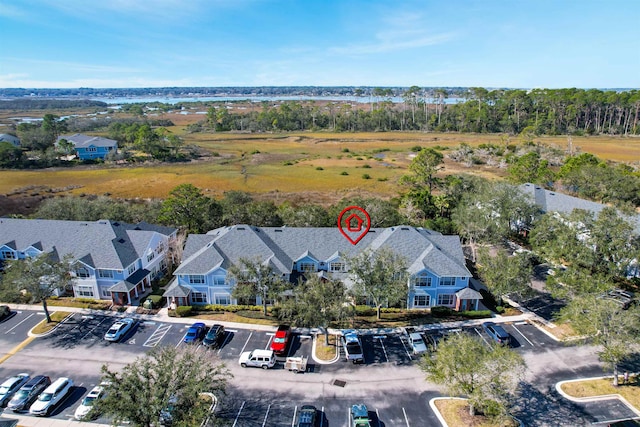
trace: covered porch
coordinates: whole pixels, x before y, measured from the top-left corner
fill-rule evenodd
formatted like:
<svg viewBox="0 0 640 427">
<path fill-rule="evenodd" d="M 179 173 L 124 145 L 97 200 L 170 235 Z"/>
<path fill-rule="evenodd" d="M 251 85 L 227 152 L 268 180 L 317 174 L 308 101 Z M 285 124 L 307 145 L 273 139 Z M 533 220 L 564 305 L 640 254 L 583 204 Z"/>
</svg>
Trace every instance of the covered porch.
<svg viewBox="0 0 640 427">
<path fill-rule="evenodd" d="M 150 271 L 144 269 L 140 269 L 126 279 L 112 286 L 109 290 L 111 293 L 112 301 L 114 305 L 132 305 L 132 302 L 139 301 L 141 297 L 145 295 L 147 291 L 151 289 L 150 275 Z"/>
<path fill-rule="evenodd" d="M 479 305 L 479 301 L 483 299 L 481 294 L 477 291 L 469 287 L 462 289 L 455 293 L 456 298 L 455 309 L 457 311 L 473 311 L 478 310 Z"/>
<path fill-rule="evenodd" d="M 179 306 L 184 306 L 191 305 L 191 289 L 186 286 L 180 285 L 177 280 L 174 280 L 168 287 L 166 291 L 162 295 L 166 298 L 170 308 L 174 309 Z"/>
</svg>

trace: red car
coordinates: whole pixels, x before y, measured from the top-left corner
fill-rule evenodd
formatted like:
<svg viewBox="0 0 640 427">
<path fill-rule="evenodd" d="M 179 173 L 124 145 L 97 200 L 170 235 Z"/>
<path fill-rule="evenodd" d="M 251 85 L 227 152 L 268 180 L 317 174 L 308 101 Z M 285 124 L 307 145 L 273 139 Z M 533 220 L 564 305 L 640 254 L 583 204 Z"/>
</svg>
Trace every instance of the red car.
<svg viewBox="0 0 640 427">
<path fill-rule="evenodd" d="M 275 354 L 281 355 L 285 353 L 288 343 L 291 331 L 290 326 L 286 325 L 280 325 L 277 330 L 273 339 L 271 343 L 271 349 Z"/>
</svg>

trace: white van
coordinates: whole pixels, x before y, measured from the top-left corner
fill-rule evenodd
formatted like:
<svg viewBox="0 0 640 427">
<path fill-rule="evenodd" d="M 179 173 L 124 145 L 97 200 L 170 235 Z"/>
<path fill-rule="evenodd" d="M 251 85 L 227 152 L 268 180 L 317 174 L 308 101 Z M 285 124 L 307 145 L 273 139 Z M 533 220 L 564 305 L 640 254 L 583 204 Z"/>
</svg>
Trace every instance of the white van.
<svg viewBox="0 0 640 427">
<path fill-rule="evenodd" d="M 275 365 L 276 361 L 275 353 L 271 350 L 256 349 L 252 351 L 242 353 L 239 360 L 239 364 L 243 367 L 261 367 L 262 369 L 266 369 L 271 368 Z"/>
<path fill-rule="evenodd" d="M 54 406 L 63 400 L 69 393 L 73 386 L 73 382 L 70 378 L 60 377 L 52 383 L 39 395 L 37 400 L 30 407 L 29 412 L 34 415 L 43 416 L 48 416 L 51 412 Z"/>
</svg>

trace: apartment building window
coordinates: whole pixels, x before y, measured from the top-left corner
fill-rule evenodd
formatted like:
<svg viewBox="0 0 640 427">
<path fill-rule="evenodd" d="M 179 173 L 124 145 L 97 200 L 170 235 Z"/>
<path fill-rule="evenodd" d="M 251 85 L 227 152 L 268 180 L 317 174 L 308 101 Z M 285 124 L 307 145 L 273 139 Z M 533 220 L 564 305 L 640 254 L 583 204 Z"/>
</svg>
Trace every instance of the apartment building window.
<svg viewBox="0 0 640 427">
<path fill-rule="evenodd" d="M 155 257 L 155 253 L 153 252 L 152 252 L 147 255 L 147 262 L 148 262 L 152 261 Z"/>
<path fill-rule="evenodd" d="M 216 286 L 224 286 L 225 284 L 225 277 L 221 276 L 214 276 L 213 279 L 213 285 Z"/>
<path fill-rule="evenodd" d="M 229 305 L 231 304 L 231 300 L 229 295 L 215 295 L 215 304 L 222 305 Z"/>
<path fill-rule="evenodd" d="M 429 307 L 430 305 L 430 295 L 415 295 L 414 298 L 414 302 L 413 306 L 416 307 Z"/>
<path fill-rule="evenodd" d="M 78 286 L 76 292 L 77 296 L 82 297 L 94 297 L 93 288 L 89 286 Z"/>
<path fill-rule="evenodd" d="M 329 270 L 332 272 L 342 272 L 346 271 L 346 264 L 343 262 L 332 262 L 331 261 Z"/>
<path fill-rule="evenodd" d="M 414 282 L 415 287 L 431 287 L 432 285 L 432 281 L 431 277 L 423 276 L 417 276 L 414 281 Z"/>
<path fill-rule="evenodd" d="M 136 265 L 134 264 L 132 265 L 128 268 L 128 273 L 129 275 L 133 274 L 136 270 Z"/>
<path fill-rule="evenodd" d="M 14 252 L 9 250 L 4 250 L 1 252 L 3 260 L 4 259 L 12 259 L 10 260 L 16 259 L 16 256 Z"/>
<path fill-rule="evenodd" d="M 315 272 L 316 270 L 316 268 L 315 263 L 309 262 L 302 262 L 300 263 L 299 264 L 299 271 L 304 272 Z"/>
<path fill-rule="evenodd" d="M 440 286 L 455 286 L 456 282 L 455 277 L 442 277 L 440 280 Z"/>
<path fill-rule="evenodd" d="M 90 277 L 90 274 L 88 269 L 84 267 L 77 267 L 75 271 L 76 276 L 79 278 L 86 278 Z"/>
<path fill-rule="evenodd" d="M 104 289 L 104 287 L 101 291 L 101 294 L 103 298 L 111 298 L 112 294 L 108 289 Z"/>
<path fill-rule="evenodd" d="M 207 302 L 207 297 L 206 293 L 200 292 L 192 292 L 192 302 L 194 303 L 198 303 L 202 304 Z"/>
<path fill-rule="evenodd" d="M 98 272 L 98 276 L 101 278 L 106 278 L 113 279 L 114 276 L 113 271 L 114 270 L 109 270 L 99 269 Z"/>
<path fill-rule="evenodd" d="M 443 294 L 438 296 L 438 305 L 443 305 L 447 306 L 455 304 L 454 303 L 454 295 L 452 294 Z"/>
<path fill-rule="evenodd" d="M 156 253 L 158 254 L 162 253 L 165 249 L 165 247 L 164 243 L 161 242 L 156 249 Z"/>
<path fill-rule="evenodd" d="M 192 284 L 203 284 L 205 283 L 205 279 L 203 275 L 190 275 L 189 278 L 189 283 Z"/>
</svg>

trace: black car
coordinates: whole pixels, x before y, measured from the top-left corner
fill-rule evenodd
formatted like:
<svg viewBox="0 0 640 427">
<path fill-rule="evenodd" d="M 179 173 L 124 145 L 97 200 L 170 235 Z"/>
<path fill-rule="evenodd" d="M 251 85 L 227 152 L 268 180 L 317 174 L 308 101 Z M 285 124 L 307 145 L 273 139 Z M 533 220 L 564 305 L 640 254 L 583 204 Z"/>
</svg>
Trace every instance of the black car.
<svg viewBox="0 0 640 427">
<path fill-rule="evenodd" d="M 8 403 L 7 408 L 15 412 L 27 410 L 31 404 L 44 389 L 52 383 L 48 376 L 38 375 L 33 377 L 16 392 L 12 399 Z"/>
<path fill-rule="evenodd" d="M 4 320 L 8 318 L 13 314 L 9 306 L 3 305 L 1 305 L 0 308 L 0 321 Z"/>
<path fill-rule="evenodd" d="M 224 326 L 216 324 L 214 324 L 210 329 L 202 342 L 203 346 L 214 347 L 218 347 L 221 343 L 223 339 L 225 332 Z"/>
<path fill-rule="evenodd" d="M 297 421 L 296 427 L 315 427 L 317 423 L 317 410 L 314 406 L 308 405 L 303 405 L 300 410 Z"/>
</svg>

